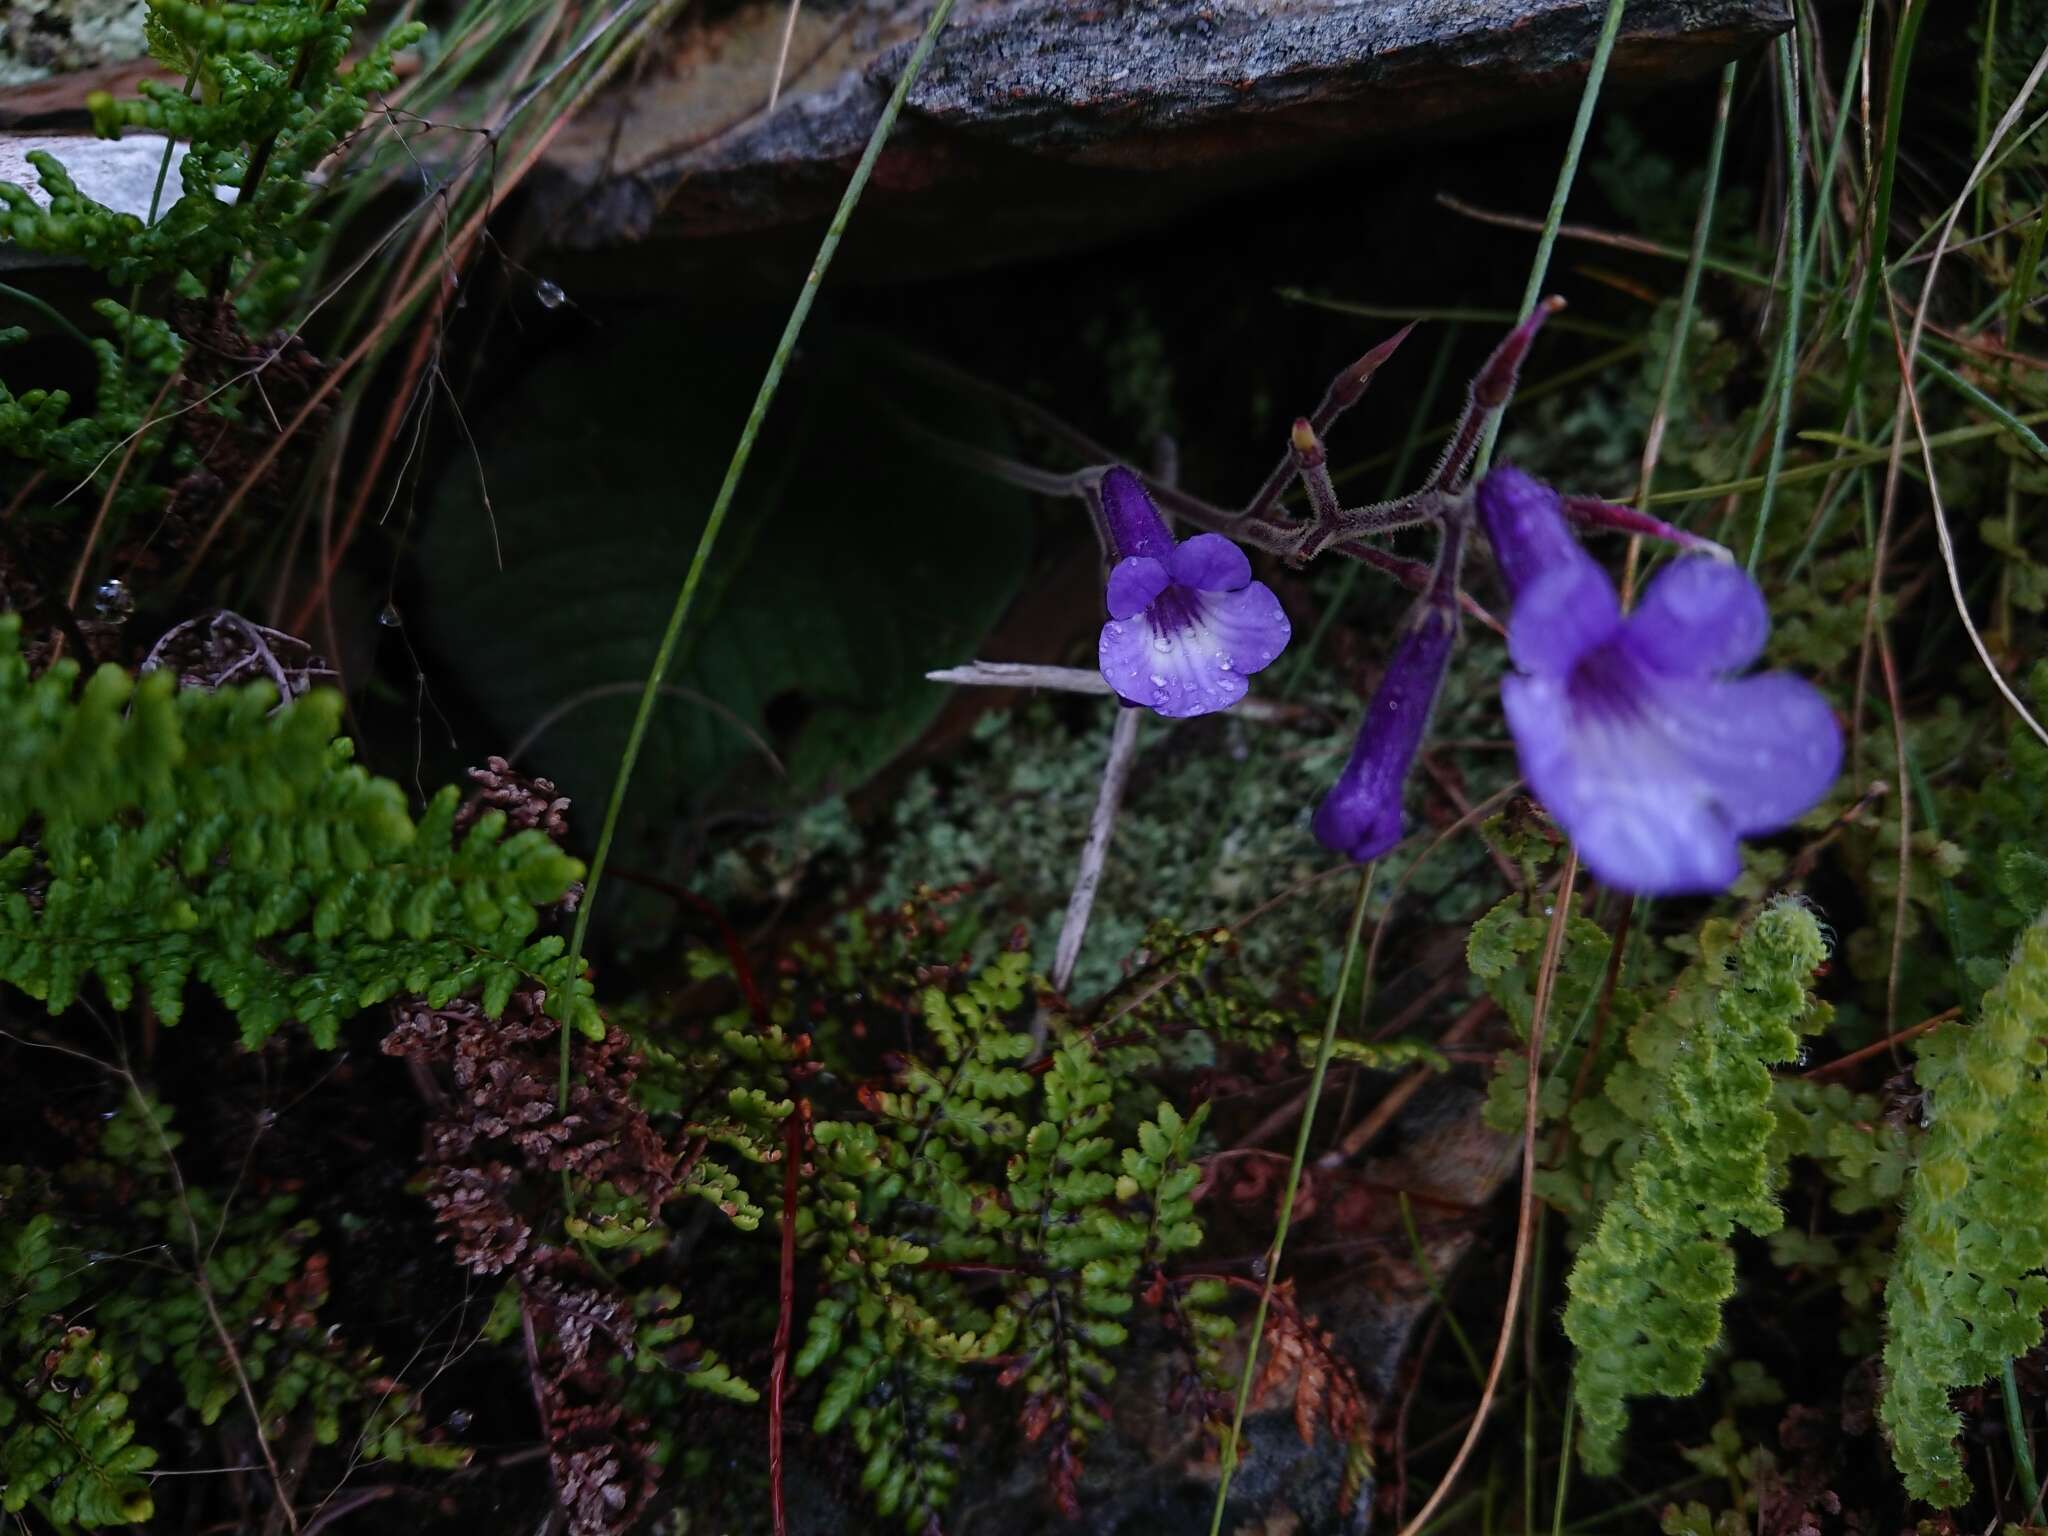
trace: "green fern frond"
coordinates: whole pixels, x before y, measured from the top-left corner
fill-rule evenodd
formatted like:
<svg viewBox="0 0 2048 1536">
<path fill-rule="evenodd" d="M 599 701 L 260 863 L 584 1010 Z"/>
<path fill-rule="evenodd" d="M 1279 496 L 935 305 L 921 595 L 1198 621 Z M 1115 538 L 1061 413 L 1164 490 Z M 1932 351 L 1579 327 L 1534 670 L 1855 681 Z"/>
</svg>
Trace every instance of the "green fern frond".
<svg viewBox="0 0 2048 1536">
<path fill-rule="evenodd" d="M 1721 1330 L 1721 1307 L 1734 1288 L 1734 1255 L 1727 1241 L 1737 1226 L 1766 1235 L 1783 1223 L 1776 1197 L 1784 1166 L 1773 1157 L 1773 1083 L 1768 1067 L 1797 1057 L 1800 1033 L 1813 1007 L 1806 988 L 1827 951 L 1818 923 L 1802 905 L 1782 900 L 1759 915 L 1724 959 L 1725 942 L 1712 932 L 1669 1000 L 1632 1030 L 1628 1047 L 1636 1065 L 1654 1078 L 1656 1103 L 1640 1150 L 1569 1273 L 1565 1330 L 1579 1351 L 1574 1381 L 1586 1464 L 1595 1471 L 1614 1470 L 1631 1395 L 1684 1396 L 1696 1391 Z"/>
<path fill-rule="evenodd" d="M 2048 1217 L 2040 1196 L 2048 1184 L 2048 1053 L 2040 1038 L 2048 1014 L 2048 922 L 2038 921 L 2019 938 L 2004 976 L 1986 995 L 1976 1025 L 1948 1024 L 1918 1041 L 1918 1080 L 1926 1095 L 1926 1128 L 1907 1190 L 1905 1212 L 1886 1296 L 1889 1332 L 1884 1354 L 1886 1386 L 1880 1409 L 1896 1462 L 1912 1495 L 1946 1507 L 1966 1501 L 1971 1487 L 1955 1442 L 1961 1426 L 1950 1392 L 1988 1379 L 2039 1342 L 2048 1301 Z"/>
<path fill-rule="evenodd" d="M 32 680 L 19 651 L 19 618 L 0 615 L 0 957 L 0 978 L 61 1012 L 93 978 L 118 1009 L 144 999 L 169 1023 L 182 1016 L 188 982 L 201 982 L 239 1019 L 244 1043 L 254 1047 L 290 1019 L 330 1047 L 348 1016 L 404 991 L 439 1003 L 476 989 L 493 1017 L 516 985 L 535 980 L 547 988 L 550 1009 L 587 1031 L 603 1029 L 583 981 L 567 976 L 559 938 L 534 938 L 541 907 L 559 900 L 582 869 L 536 830 L 505 836 L 503 817 L 489 813 L 456 840 L 456 791 L 446 788 L 415 822 L 398 787 L 351 764 L 349 742 L 337 739 L 341 699 L 319 692 L 280 707 L 267 683 L 208 692 L 179 688 L 165 671 L 135 681 L 117 668 L 101 667 L 74 696 L 78 669 L 65 661 Z"/>
</svg>

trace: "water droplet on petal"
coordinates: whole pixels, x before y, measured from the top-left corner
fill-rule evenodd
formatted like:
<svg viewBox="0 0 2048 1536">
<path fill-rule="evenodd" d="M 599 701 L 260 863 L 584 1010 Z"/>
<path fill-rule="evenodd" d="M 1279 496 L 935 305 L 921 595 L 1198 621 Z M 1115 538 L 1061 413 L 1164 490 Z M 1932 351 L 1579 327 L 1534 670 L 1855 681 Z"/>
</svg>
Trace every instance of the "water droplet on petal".
<svg viewBox="0 0 2048 1536">
<path fill-rule="evenodd" d="M 134 599 L 132 591 L 124 581 L 118 578 L 109 578 L 95 589 L 92 602 L 94 616 L 107 623 L 118 624 L 125 622 L 134 610 Z"/>
<path fill-rule="evenodd" d="M 543 278 L 536 281 L 534 288 L 534 296 L 543 309 L 554 310 L 560 308 L 566 301 L 565 292 L 557 283 L 550 279 Z"/>
<path fill-rule="evenodd" d="M 1153 639 L 1153 647 L 1157 652 L 1164 653 L 1170 652 L 1172 648 L 1172 642 L 1167 636 L 1159 635 Z"/>
<path fill-rule="evenodd" d="M 1226 672 L 1232 671 L 1234 666 L 1233 658 L 1227 655 L 1218 656 L 1216 664 L 1219 671 Z"/>
<path fill-rule="evenodd" d="M 1163 675 L 1155 673 L 1150 676 L 1150 683 L 1156 688 L 1167 688 L 1169 685 L 1168 679 Z"/>
<path fill-rule="evenodd" d="M 387 602 L 378 613 L 377 621 L 380 626 L 388 628 L 397 628 L 402 626 L 403 620 L 396 604 Z"/>
</svg>

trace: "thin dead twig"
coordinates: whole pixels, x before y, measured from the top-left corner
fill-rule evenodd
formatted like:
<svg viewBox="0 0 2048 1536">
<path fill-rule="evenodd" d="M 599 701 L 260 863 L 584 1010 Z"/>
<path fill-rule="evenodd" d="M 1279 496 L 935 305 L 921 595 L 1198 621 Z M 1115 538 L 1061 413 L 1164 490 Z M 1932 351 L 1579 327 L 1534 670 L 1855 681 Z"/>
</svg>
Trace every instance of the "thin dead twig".
<svg viewBox="0 0 2048 1536">
<path fill-rule="evenodd" d="M 1447 1498 L 1475 1448 L 1490 1412 L 1516 1331 L 1515 1326 L 1533 1238 L 1535 1198 L 1536 1131 L 1542 1075 L 1541 1066 L 1546 1017 L 1554 985 L 1578 869 L 1577 852 L 1570 850 L 1553 906 L 1537 981 L 1528 1034 L 1524 1125 L 1522 1135 L 1522 1182 L 1519 1196 L 1516 1239 L 1501 1327 L 1478 1405 L 1451 1464 L 1420 1512 L 1401 1529 L 1400 1536 L 1417 1536 Z"/>
<path fill-rule="evenodd" d="M 1134 708 L 1120 709 L 1112 731 L 1111 744 L 1076 876 L 1056 946 L 1051 982 L 1055 991 L 1064 994 L 1072 978 L 1086 934 L 1120 805 L 1134 765 L 1142 711 Z M 1043 1045 L 1044 1020 L 1034 1022 L 1035 1045 Z"/>
<path fill-rule="evenodd" d="M 1112 686 L 1096 669 L 975 660 L 960 666 L 926 672 L 927 680 L 955 685 L 1040 689 L 1105 696 L 1113 694 Z M 1247 696 L 1228 711 L 1239 718 L 1271 723 L 1297 723 L 1316 719 L 1319 712 L 1307 706 Z"/>
<path fill-rule="evenodd" d="M 1962 211 L 2048 69 L 2048 49 L 2043 49 L 1985 146 L 1945 219 L 1926 273 L 1911 332 L 1902 349 L 1900 366 L 1902 390 L 1919 441 L 1940 550 L 1957 614 L 1988 676 L 2009 705 L 2043 742 L 2048 744 L 2048 734 L 2011 687 L 1990 654 L 1965 602 L 1950 528 L 1940 494 L 1932 452 L 1920 406 L 1913 372 L 1936 286 L 1937 274 Z"/>
<path fill-rule="evenodd" d="M 1904 1030 L 1889 1034 L 1885 1038 L 1812 1069 L 1802 1075 L 1806 1080 L 1817 1081 L 1834 1075 L 1886 1051 L 1895 1051 L 1898 1046 L 1962 1015 L 1961 1007 L 1952 1007 Z"/>
<path fill-rule="evenodd" d="M 1377 1101 L 1358 1123 L 1344 1134 L 1338 1145 L 1320 1159 L 1318 1166 L 1333 1167 L 1347 1162 L 1372 1142 L 1427 1083 L 1438 1074 L 1433 1067 L 1423 1066 L 1414 1069 Z M 1468 1006 L 1445 1030 L 1436 1043 L 1439 1049 L 1458 1044 L 1469 1038 L 1494 1012 L 1495 1006 L 1491 998 L 1481 997 Z"/>
</svg>

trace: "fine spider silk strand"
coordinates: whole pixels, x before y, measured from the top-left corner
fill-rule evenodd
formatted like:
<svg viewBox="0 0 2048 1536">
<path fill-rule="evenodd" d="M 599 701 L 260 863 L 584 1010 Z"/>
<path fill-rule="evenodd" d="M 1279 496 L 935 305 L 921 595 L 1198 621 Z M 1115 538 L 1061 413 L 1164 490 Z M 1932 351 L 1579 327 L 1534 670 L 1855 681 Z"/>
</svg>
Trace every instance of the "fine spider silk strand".
<svg viewBox="0 0 2048 1536">
<path fill-rule="evenodd" d="M 1523 319 L 1532 313 L 1543 291 L 1549 265 L 1625 7 L 1625 0 L 1608 0 L 1605 18 L 1595 46 L 1568 145 L 1539 240 L 1518 314 Z M 1489 467 L 1503 417 L 1496 413 L 1483 429 L 1469 478 L 1475 484 Z"/>
<path fill-rule="evenodd" d="M 1235 1467 L 1240 1456 L 1243 1425 L 1256 1372 L 1258 1352 L 1276 1281 L 1321 1093 L 1333 1050 L 1338 1022 L 1352 969 L 1357 959 L 1365 915 L 1377 865 L 1376 859 L 1364 867 L 1350 920 L 1343 957 L 1325 1021 L 1279 1209 L 1273 1240 L 1266 1254 L 1266 1269 L 1237 1389 L 1232 1424 L 1222 1448 L 1219 1482 L 1209 1527 L 1209 1536 L 1219 1536 Z"/>
<path fill-rule="evenodd" d="M 709 558 L 787 364 L 845 230 L 909 93 L 953 10 L 954 0 L 940 0 L 888 99 L 830 223 L 764 375 L 706 521 L 644 685 L 611 791 L 572 932 L 567 971 L 572 980 L 578 975 L 589 923 L 628 787 L 650 723 L 653 709 Z M 565 1013 L 561 1039 L 558 1104 L 566 1110 L 571 1076 L 571 1033 Z"/>
</svg>

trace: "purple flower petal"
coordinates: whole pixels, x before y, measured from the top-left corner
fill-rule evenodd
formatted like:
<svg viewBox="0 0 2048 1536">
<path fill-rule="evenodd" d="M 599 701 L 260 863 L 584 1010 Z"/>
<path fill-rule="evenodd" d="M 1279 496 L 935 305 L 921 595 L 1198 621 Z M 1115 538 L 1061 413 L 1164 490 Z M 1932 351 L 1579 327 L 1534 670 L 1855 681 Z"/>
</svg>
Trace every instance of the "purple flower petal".
<svg viewBox="0 0 2048 1536">
<path fill-rule="evenodd" d="M 1174 541 L 1164 521 L 1142 483 L 1132 471 L 1119 465 L 1106 470 L 1100 485 L 1104 512 L 1115 557 L 1145 556 L 1165 561 L 1174 551 Z"/>
<path fill-rule="evenodd" d="M 1552 815 L 1570 832 L 1589 868 L 1609 884 L 1650 895 L 1723 890 L 1739 872 L 1737 838 L 1783 827 L 1816 804 L 1836 776 L 1841 752 L 1839 731 L 1825 701 L 1809 684 L 1783 673 L 1733 681 L 1652 673 L 1621 645 L 1611 643 L 1583 661 L 1566 679 L 1554 674 L 1511 677 L 1503 682 L 1503 702 L 1527 782 Z"/>
<path fill-rule="evenodd" d="M 1511 598 L 1518 599 L 1526 588 L 1555 567 L 1586 559 L 1564 518 L 1559 493 L 1510 465 L 1492 470 L 1481 482 L 1477 491 L 1477 508 Z"/>
<path fill-rule="evenodd" d="M 1517 666 L 1526 672 L 1564 674 L 1589 650 L 1611 637 L 1621 618 L 1618 596 L 1609 577 L 1590 557 L 1574 547 L 1575 558 L 1556 562 L 1517 596 L 1509 626 L 1509 654 Z"/>
<path fill-rule="evenodd" d="M 1445 674 L 1456 633 L 1455 614 L 1439 608 L 1425 608 L 1400 643 L 1370 703 L 1346 767 L 1317 810 L 1311 825 L 1319 843 L 1360 863 L 1378 857 L 1399 842 L 1403 834 L 1402 792 Z"/>
<path fill-rule="evenodd" d="M 1283 650 L 1292 632 L 1283 609 L 1270 589 L 1256 581 L 1238 592 L 1194 593 L 1175 586 L 1166 590 L 1142 616 L 1106 623 L 1100 635 L 1099 660 L 1102 673 L 1120 697 L 1170 718 L 1185 718 L 1229 708 L 1247 693 L 1246 675 L 1269 665 Z"/>
<path fill-rule="evenodd" d="M 1280 656 L 1291 639 L 1291 624 L 1277 596 L 1264 583 L 1252 582 L 1237 591 L 1207 591 L 1198 598 L 1202 612 L 1201 624 L 1216 647 L 1218 666 L 1241 675 L 1263 670 Z"/>
<path fill-rule="evenodd" d="M 1106 588 L 1107 609 L 1113 619 L 1128 619 L 1141 613 L 1168 587 L 1172 579 L 1164 562 L 1148 556 L 1132 556 L 1120 560 L 1111 571 Z"/>
<path fill-rule="evenodd" d="M 1244 588 L 1251 581 L 1251 566 L 1245 553 L 1227 537 L 1214 533 L 1203 533 L 1190 538 L 1176 548 L 1167 563 L 1173 582 L 1203 592 L 1229 592 Z"/>
<path fill-rule="evenodd" d="M 1839 772 L 1842 750 L 1840 730 L 1824 697 L 1806 681 L 1787 673 L 1767 673 L 1740 680 L 1669 683 L 1659 690 L 1666 731 L 1680 741 L 1703 792 L 1709 793 L 1738 836 L 1770 831 L 1796 820 L 1821 800 Z"/>
<path fill-rule="evenodd" d="M 1688 557 L 1664 569 L 1650 583 L 1627 623 L 1629 648 L 1648 666 L 1670 674 L 1708 675 L 1738 670 L 1756 661 L 1770 629 L 1765 599 L 1754 581 L 1738 566 L 1709 557 Z"/>
<path fill-rule="evenodd" d="M 1569 833 L 1589 871 L 1606 884 L 1648 895 L 1673 895 L 1724 890 L 1741 872 L 1735 831 L 1697 787 L 1682 760 L 1670 754 L 1665 739 L 1634 737 L 1627 729 L 1588 723 L 1575 713 L 1565 684 L 1553 677 L 1512 676 L 1503 681 L 1503 703 L 1526 781 L 1541 803 Z"/>
<path fill-rule="evenodd" d="M 1739 838 L 1782 828 L 1819 803 L 1840 768 L 1841 736 L 1827 703 L 1813 687 L 1784 673 L 1735 680 L 1726 675 L 1754 661 L 1768 633 L 1768 612 L 1755 583 L 1729 563 L 1704 557 L 1680 560 L 1653 580 L 1636 612 L 1622 617 L 1612 583 L 1569 533 L 1556 494 L 1516 470 L 1495 470 L 1479 487 L 1478 506 L 1514 601 L 1509 651 L 1521 674 L 1503 681 L 1503 702 L 1525 779 L 1597 877 L 1619 888 L 1658 896 L 1723 890 L 1740 874 Z"/>
</svg>

